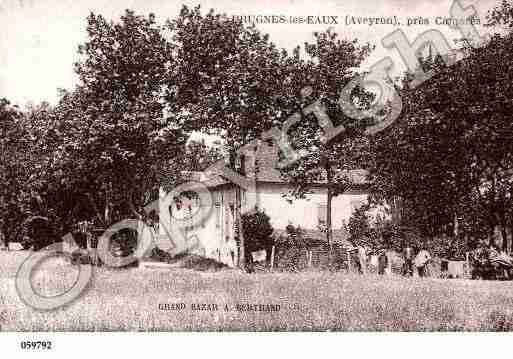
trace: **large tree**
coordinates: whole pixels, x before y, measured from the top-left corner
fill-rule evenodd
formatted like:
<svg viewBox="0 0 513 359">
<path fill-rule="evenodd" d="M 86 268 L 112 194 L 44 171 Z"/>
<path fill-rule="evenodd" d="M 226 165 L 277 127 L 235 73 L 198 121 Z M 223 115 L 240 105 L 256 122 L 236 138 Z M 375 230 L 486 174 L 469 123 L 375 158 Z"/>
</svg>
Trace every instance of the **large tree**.
<svg viewBox="0 0 513 359">
<path fill-rule="evenodd" d="M 333 198 L 353 188 L 356 184 L 353 170 L 364 168 L 369 160 L 369 141 L 365 133 L 366 125 L 370 124 L 371 119 L 359 121 L 347 116 L 340 104 L 341 91 L 357 76 L 356 70 L 371 51 L 371 46 L 367 44 L 359 44 L 357 40 L 340 39 L 336 33 L 329 31 L 315 34 L 315 43 L 305 43 L 305 56 L 301 58 L 297 57 L 295 72 L 292 77 L 291 86 L 297 100 L 295 110 L 301 119 L 292 127 L 287 135 L 296 151 L 303 154 L 300 158 L 282 169 L 282 176 L 293 185 L 292 197 L 302 198 L 314 188 L 320 185 L 327 188 L 326 195 L 326 232 L 328 244 L 332 245 L 332 225 L 331 210 Z M 322 116 L 304 110 L 313 103 L 317 103 L 318 107 L 331 122 L 334 127 L 345 128 L 340 134 L 326 141 L 326 126 L 322 124 Z M 374 96 L 360 87 L 355 87 L 351 99 L 363 109 L 367 107 Z M 301 92 L 307 88 L 311 90 Z"/>
<path fill-rule="evenodd" d="M 10 104 L 8 100 L 0 98 L 0 181 L 2 185 L 0 189 L 0 235 L 7 247 L 10 241 L 19 240 L 23 221 L 26 218 L 30 200 L 30 187 L 29 183 L 32 166 L 34 163 L 30 143 L 25 126 L 25 117 L 22 111 L 18 108 Z"/>
<path fill-rule="evenodd" d="M 513 58 L 513 49 L 510 35 L 503 38 L 495 35 L 487 45 L 477 49 L 467 49 L 468 56 L 451 67 L 440 66 L 436 75 L 416 89 L 409 89 L 407 80 L 402 90 L 403 106 L 403 115 L 394 125 L 377 137 L 374 146 L 375 151 L 374 178 L 380 192 L 389 199 L 399 197 L 410 214 L 408 220 L 417 226 L 427 235 L 456 234 L 461 231 L 478 236 L 481 227 L 486 226 L 490 232 L 499 227 L 506 239 L 506 226 L 511 226 L 513 147 L 512 137 L 513 129 L 510 115 L 512 111 L 513 88 L 511 84 L 513 73 L 508 65 Z"/>
<path fill-rule="evenodd" d="M 187 142 L 185 153 L 185 163 L 184 167 L 189 171 L 203 171 L 223 158 L 223 144 L 217 141 L 209 146 L 204 139 L 196 140 L 192 139 Z"/>
<path fill-rule="evenodd" d="M 49 164 L 60 177 L 61 193 L 74 193 L 73 198 L 80 198 L 80 205 L 87 207 L 99 224 L 107 226 L 127 216 L 144 217 L 144 206 L 157 198 L 158 188 L 163 179 L 178 181 L 181 168 L 179 158 L 183 153 L 186 138 L 180 128 L 165 115 L 162 97 L 172 55 L 169 44 L 163 36 L 163 29 L 156 22 L 154 14 L 144 17 L 127 10 L 118 22 L 107 21 L 102 15 L 89 14 L 87 29 L 88 39 L 79 49 L 80 58 L 75 67 L 79 80 L 78 86 L 72 91 L 63 93 L 61 100 L 54 110 L 54 114 L 60 134 L 60 144 L 56 148 L 53 161 Z"/>
<path fill-rule="evenodd" d="M 226 147 L 231 157 L 235 156 L 237 149 L 257 138 L 265 131 L 285 118 L 283 111 L 284 87 L 282 81 L 287 75 L 287 67 L 283 65 L 288 55 L 284 51 L 280 51 L 269 41 L 269 37 L 260 33 L 255 27 L 245 27 L 241 22 L 235 21 L 225 15 L 215 14 L 213 10 L 203 15 L 199 6 L 192 9 L 184 6 L 178 17 L 167 24 L 172 33 L 173 61 L 168 86 L 167 100 L 169 113 L 186 131 L 200 131 L 204 133 L 221 135 L 225 140 Z M 240 189 L 238 186 L 236 212 L 239 241 L 239 265 L 245 265 L 244 244 L 241 215 L 241 200 Z"/>
</svg>

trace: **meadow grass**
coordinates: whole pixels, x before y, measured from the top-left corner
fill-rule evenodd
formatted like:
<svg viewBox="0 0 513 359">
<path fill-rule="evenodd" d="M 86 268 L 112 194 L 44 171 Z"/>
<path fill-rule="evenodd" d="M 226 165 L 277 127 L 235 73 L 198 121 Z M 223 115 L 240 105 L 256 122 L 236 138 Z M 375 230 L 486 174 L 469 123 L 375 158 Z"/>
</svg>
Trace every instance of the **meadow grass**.
<svg viewBox="0 0 513 359">
<path fill-rule="evenodd" d="M 74 302 L 56 311 L 40 312 L 25 306 L 19 299 L 14 286 L 16 270 L 26 254 L 0 252 L 0 325 L 3 331 L 211 331 L 234 330 L 238 331 L 305 330 L 385 331 L 486 330 L 513 330 L 513 286 L 511 282 L 426 279 L 406 279 L 399 277 L 364 276 L 324 272 L 246 274 L 236 270 L 225 270 L 214 272 L 202 272 L 185 269 L 134 269 L 116 270 L 96 267 L 89 289 Z M 42 266 L 35 277 L 36 287 L 47 295 L 57 294 L 72 283 L 77 273 L 77 268 L 59 261 L 52 261 Z M 244 303 L 267 304 L 280 304 L 280 312 L 242 312 L 235 310 L 235 305 Z M 213 312 L 194 311 L 190 309 L 192 303 L 217 303 L 220 310 Z M 159 311 L 159 303 L 186 303 L 187 309 L 180 311 Z M 229 311 L 224 310 L 225 305 L 229 306 Z"/>
</svg>

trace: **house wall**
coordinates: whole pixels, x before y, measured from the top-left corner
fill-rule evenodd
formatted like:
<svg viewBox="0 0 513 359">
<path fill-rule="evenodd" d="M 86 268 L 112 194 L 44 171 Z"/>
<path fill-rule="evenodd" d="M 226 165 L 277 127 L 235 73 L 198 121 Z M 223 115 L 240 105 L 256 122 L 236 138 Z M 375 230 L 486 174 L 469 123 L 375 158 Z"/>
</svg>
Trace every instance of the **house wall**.
<svg viewBox="0 0 513 359">
<path fill-rule="evenodd" d="M 305 229 L 317 229 L 319 224 L 319 219 L 325 219 L 326 216 L 319 213 L 326 210 L 327 193 L 326 189 L 320 188 L 315 189 L 312 194 L 308 194 L 305 199 L 293 199 L 291 203 L 281 196 L 287 193 L 287 187 L 283 185 L 266 183 L 258 185 L 257 204 L 259 208 L 263 209 L 270 218 L 272 226 L 276 229 L 284 229 L 290 223 L 296 226 L 300 226 Z M 344 220 L 346 224 L 355 208 L 367 202 L 367 193 L 360 191 L 354 191 L 334 197 L 332 201 L 332 224 L 333 228 L 341 228 Z"/>
<path fill-rule="evenodd" d="M 191 201 L 191 210 L 184 206 L 180 209 L 162 191 L 159 203 L 159 236 L 157 243 L 161 249 L 176 253 L 189 252 L 217 260 L 231 266 L 235 266 L 237 262 L 237 248 L 234 233 L 234 226 L 235 192 L 233 188 L 224 188 L 210 192 L 212 205 L 201 207 L 199 201 Z M 194 222 L 189 216 L 194 213 Z"/>
<path fill-rule="evenodd" d="M 197 208 L 198 203 L 193 205 L 192 211 L 205 220 L 195 224 L 187 222 L 187 214 L 183 208 L 179 209 L 174 204 L 160 200 L 160 225 L 159 234 L 167 241 L 166 232 L 163 228 L 162 223 L 169 227 L 173 223 L 185 232 L 185 237 L 176 232 L 176 228 L 172 229 L 173 243 L 183 251 L 187 251 L 220 261 L 230 266 L 236 266 L 238 253 L 235 238 L 235 189 L 232 185 L 210 190 L 212 206 L 208 208 Z M 269 215 L 273 228 L 283 230 L 289 223 L 307 229 L 318 229 L 319 219 L 326 218 L 321 213 L 326 203 L 326 189 L 318 188 L 304 199 L 294 199 L 291 203 L 282 196 L 288 192 L 288 187 L 282 184 L 263 183 L 258 185 L 256 192 L 243 193 L 242 200 L 243 210 L 251 210 L 255 204 Z M 333 229 L 342 228 L 343 222 L 347 223 L 355 208 L 367 202 L 367 194 L 362 191 L 353 191 L 333 198 L 332 205 L 332 219 Z M 194 245 L 193 237 L 197 238 L 198 246 Z M 171 220 L 171 215 L 180 221 Z"/>
</svg>

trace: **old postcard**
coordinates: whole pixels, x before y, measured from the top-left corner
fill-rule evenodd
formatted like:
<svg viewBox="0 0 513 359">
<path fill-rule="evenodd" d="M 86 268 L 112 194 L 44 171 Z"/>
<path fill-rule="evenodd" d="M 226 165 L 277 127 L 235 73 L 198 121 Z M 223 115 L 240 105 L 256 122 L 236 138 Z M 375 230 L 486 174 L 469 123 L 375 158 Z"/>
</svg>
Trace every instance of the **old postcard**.
<svg viewBox="0 0 513 359">
<path fill-rule="evenodd" d="M 416 0 L 350 1 L 227 1 L 135 0 L 131 1 L 0 0 L 0 330 L 8 332 L 299 332 L 510 331 L 513 327 L 513 69 L 513 1 Z M 18 343 L 20 351 L 51 351 L 55 342 L 28 336 Z"/>
</svg>

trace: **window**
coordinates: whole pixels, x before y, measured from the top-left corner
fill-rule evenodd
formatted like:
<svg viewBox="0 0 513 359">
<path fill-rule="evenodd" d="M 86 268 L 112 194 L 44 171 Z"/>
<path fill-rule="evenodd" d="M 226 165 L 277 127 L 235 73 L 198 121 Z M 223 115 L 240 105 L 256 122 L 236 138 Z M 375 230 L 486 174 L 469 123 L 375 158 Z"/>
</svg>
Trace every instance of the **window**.
<svg viewBox="0 0 513 359">
<path fill-rule="evenodd" d="M 320 226 L 326 226 L 327 218 L 327 205 L 323 203 L 322 204 L 318 204 L 317 210 L 318 224 Z"/>
</svg>

